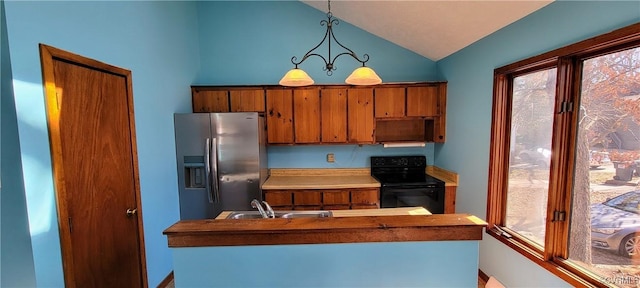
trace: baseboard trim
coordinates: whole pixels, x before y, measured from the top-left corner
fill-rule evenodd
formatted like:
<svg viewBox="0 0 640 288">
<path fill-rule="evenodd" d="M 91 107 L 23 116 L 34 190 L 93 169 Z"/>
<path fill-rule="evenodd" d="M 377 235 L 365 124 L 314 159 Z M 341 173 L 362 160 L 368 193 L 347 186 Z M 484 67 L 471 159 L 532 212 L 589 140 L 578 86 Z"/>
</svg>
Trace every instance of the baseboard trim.
<svg viewBox="0 0 640 288">
<path fill-rule="evenodd" d="M 489 280 L 489 276 L 482 271 L 483 270 L 478 269 L 478 277 L 484 281 L 487 282 Z"/>
<path fill-rule="evenodd" d="M 163 288 L 167 287 L 170 282 L 174 280 L 174 274 L 172 270 L 163 280 L 160 284 L 158 284 L 157 288 Z"/>
</svg>

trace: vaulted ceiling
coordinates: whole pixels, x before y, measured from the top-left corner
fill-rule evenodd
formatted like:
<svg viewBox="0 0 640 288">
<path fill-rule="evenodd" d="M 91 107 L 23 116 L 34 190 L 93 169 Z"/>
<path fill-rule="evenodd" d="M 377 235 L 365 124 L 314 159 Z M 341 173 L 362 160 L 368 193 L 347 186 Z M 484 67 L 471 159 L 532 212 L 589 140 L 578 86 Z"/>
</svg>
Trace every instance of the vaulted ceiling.
<svg viewBox="0 0 640 288">
<path fill-rule="evenodd" d="M 529 0 L 506 1 L 490 0 L 461 1 L 451 0 L 430 1 L 426 0 L 418 1 L 395 0 L 373 1 L 333 0 L 331 4 L 331 11 L 334 16 L 340 19 L 434 61 L 437 61 L 458 51 L 484 37 L 520 19 L 549 4 L 552 0 L 537 1 Z M 304 3 L 324 12 L 328 11 L 328 1 L 305 0 Z"/>
</svg>

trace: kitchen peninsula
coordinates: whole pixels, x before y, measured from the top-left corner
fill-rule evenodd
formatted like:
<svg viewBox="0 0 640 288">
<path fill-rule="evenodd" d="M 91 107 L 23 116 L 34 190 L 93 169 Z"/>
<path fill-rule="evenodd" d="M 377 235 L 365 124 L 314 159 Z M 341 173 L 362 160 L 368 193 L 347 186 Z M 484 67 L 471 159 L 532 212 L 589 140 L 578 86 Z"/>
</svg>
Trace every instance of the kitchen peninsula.
<svg viewBox="0 0 640 288">
<path fill-rule="evenodd" d="M 179 221 L 164 231 L 173 254 L 175 287 L 408 287 L 473 287 L 477 284 L 478 254 L 478 241 L 482 239 L 482 232 L 487 223 L 474 216 L 465 214 L 449 214 L 429 215 L 417 209 L 400 208 L 396 210 L 381 209 L 345 211 L 343 216 L 339 210 L 330 218 L 265 219 L 220 219 Z"/>
</svg>

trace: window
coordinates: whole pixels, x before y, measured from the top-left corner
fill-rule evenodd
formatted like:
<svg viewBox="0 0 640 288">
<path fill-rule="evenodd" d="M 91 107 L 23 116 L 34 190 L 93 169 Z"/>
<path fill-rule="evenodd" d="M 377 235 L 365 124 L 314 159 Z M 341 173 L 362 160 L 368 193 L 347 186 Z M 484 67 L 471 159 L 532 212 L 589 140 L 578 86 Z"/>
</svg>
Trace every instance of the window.
<svg viewBox="0 0 640 288">
<path fill-rule="evenodd" d="M 640 188 L 635 186 L 640 180 L 640 23 L 625 28 L 496 69 L 494 75 L 494 101 L 489 179 L 488 210 L 489 234 L 575 286 L 607 286 L 640 287 Z"/>
</svg>

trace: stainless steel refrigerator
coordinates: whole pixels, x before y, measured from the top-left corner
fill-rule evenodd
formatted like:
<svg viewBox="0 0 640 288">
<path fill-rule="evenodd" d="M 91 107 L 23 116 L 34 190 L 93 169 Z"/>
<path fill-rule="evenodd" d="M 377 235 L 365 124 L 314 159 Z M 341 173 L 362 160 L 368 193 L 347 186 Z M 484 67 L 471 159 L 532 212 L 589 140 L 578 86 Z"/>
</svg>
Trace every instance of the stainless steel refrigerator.
<svg viewBox="0 0 640 288">
<path fill-rule="evenodd" d="M 215 218 L 222 210 L 253 210 L 250 204 L 251 199 L 262 200 L 261 186 L 267 178 L 266 132 L 264 116 L 257 113 L 237 113 L 202 113 L 174 114 L 178 182 L 181 220 Z"/>
</svg>

